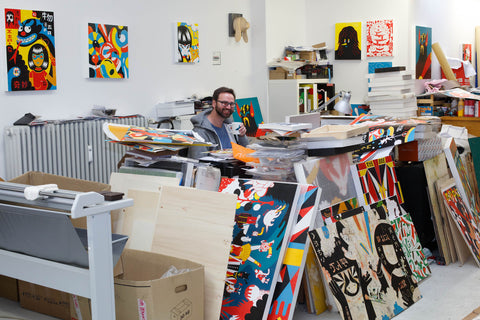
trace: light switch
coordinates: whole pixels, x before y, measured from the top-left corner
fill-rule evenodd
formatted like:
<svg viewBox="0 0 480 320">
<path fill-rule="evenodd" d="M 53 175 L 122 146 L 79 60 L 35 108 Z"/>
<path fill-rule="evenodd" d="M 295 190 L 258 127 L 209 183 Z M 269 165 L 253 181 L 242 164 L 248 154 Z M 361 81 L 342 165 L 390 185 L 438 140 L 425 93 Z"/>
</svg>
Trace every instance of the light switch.
<svg viewBox="0 0 480 320">
<path fill-rule="evenodd" d="M 221 65 L 221 52 L 219 51 L 214 51 L 212 55 L 212 65 Z"/>
</svg>

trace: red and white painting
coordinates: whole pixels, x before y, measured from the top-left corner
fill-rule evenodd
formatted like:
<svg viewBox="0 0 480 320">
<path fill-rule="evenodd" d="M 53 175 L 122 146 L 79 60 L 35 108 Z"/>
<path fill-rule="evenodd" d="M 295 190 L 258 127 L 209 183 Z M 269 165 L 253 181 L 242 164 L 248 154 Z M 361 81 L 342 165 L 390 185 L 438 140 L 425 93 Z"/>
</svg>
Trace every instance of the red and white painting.
<svg viewBox="0 0 480 320">
<path fill-rule="evenodd" d="M 374 20 L 366 22 L 367 30 L 367 57 L 389 56 L 393 56 L 393 20 Z"/>
</svg>

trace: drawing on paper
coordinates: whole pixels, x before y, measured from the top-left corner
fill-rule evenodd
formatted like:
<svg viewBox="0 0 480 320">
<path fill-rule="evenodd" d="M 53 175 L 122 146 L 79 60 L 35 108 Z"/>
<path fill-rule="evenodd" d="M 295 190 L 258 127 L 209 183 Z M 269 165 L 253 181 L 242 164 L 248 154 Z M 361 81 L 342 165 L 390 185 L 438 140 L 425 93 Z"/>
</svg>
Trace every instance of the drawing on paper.
<svg viewBox="0 0 480 320">
<path fill-rule="evenodd" d="M 89 78 L 129 78 L 128 42 L 128 27 L 124 26 L 92 23 L 88 23 L 88 39 L 89 61 Z"/>
<path fill-rule="evenodd" d="M 55 50 L 54 27 L 54 13 L 49 11 L 28 10 L 14 9 L 5 9 L 6 54 L 7 58 L 7 71 L 8 91 L 54 90 L 57 88 Z"/>
<path fill-rule="evenodd" d="M 179 63 L 199 63 L 199 45 L 198 24 L 189 24 L 185 22 L 177 22 L 176 35 L 176 61 Z"/>
<path fill-rule="evenodd" d="M 393 20 L 375 20 L 366 22 L 367 32 L 367 57 L 393 56 Z"/>
</svg>

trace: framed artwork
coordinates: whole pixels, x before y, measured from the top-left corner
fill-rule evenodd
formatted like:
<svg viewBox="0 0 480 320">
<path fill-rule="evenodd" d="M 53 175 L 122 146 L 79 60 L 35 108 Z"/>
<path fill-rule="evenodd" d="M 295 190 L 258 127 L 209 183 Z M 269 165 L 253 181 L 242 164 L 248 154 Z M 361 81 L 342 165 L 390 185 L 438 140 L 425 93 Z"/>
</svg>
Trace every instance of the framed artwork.
<svg viewBox="0 0 480 320">
<path fill-rule="evenodd" d="M 247 130 L 246 135 L 252 137 L 256 137 L 264 135 L 264 131 L 258 128 L 258 125 L 264 123 L 263 118 L 257 97 L 252 97 L 250 98 L 236 99 L 236 103 L 235 110 L 232 115 L 234 121 L 243 123 Z"/>
<path fill-rule="evenodd" d="M 361 22 L 354 22 L 350 23 L 335 23 L 335 37 L 336 41 L 335 50 L 335 60 L 361 60 Z"/>
<path fill-rule="evenodd" d="M 416 26 L 415 30 L 416 50 L 416 79 L 431 79 L 431 73 L 432 51 L 432 28 L 424 27 L 420 26 Z"/>
<path fill-rule="evenodd" d="M 8 91 L 25 91 L 48 90 L 57 90 L 55 51 L 54 26 L 54 13 L 49 11 L 14 9 L 5 9 L 6 54 L 7 58 L 7 69 Z"/>
<path fill-rule="evenodd" d="M 462 59 L 463 61 L 467 61 L 471 63 L 472 63 L 472 44 L 462 44 Z"/>
<path fill-rule="evenodd" d="M 375 70 L 378 68 L 383 68 L 392 67 L 392 62 L 369 62 L 368 65 L 368 73 L 375 73 Z"/>
<path fill-rule="evenodd" d="M 393 20 L 374 20 L 372 21 L 366 21 L 366 29 L 367 36 L 366 41 L 367 50 L 366 55 L 368 57 L 374 57 L 393 56 Z"/>
<path fill-rule="evenodd" d="M 181 63 L 199 63 L 199 43 L 198 28 L 198 24 L 189 24 L 186 22 L 177 22 L 176 33 L 176 53 L 175 51 L 176 62 Z"/>
<path fill-rule="evenodd" d="M 88 23 L 88 39 L 89 61 L 89 78 L 129 78 L 128 44 L 128 26 L 113 25 L 94 23 Z"/>
<path fill-rule="evenodd" d="M 298 184 L 273 181 L 223 178 L 220 184 L 219 192 L 234 194 L 238 196 L 233 234 L 226 276 L 220 320 L 267 319 L 274 294 L 274 290 L 287 246 L 295 215 L 299 196 Z"/>
</svg>

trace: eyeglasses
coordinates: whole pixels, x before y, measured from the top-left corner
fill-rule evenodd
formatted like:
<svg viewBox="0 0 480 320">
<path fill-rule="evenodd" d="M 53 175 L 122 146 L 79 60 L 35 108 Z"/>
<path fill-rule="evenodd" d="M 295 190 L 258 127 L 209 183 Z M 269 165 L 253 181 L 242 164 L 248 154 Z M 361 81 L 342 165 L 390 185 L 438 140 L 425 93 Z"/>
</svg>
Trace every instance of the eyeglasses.
<svg viewBox="0 0 480 320">
<path fill-rule="evenodd" d="M 218 100 L 216 101 L 221 104 L 224 107 L 228 107 L 226 106 L 233 107 L 235 106 L 235 102 L 222 101 Z"/>
</svg>

